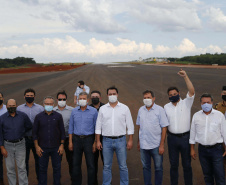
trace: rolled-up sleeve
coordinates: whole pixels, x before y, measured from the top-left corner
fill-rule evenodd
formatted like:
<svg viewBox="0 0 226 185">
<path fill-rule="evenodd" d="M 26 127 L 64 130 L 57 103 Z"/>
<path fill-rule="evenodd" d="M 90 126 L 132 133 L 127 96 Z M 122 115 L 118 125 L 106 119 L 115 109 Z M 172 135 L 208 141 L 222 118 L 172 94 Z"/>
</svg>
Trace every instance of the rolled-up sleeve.
<svg viewBox="0 0 226 185">
<path fill-rule="evenodd" d="M 102 123 L 103 117 L 102 109 L 100 108 L 97 118 L 96 122 L 95 133 L 97 134 L 101 134 L 102 127 Z"/>
<path fill-rule="evenodd" d="M 195 138 L 196 134 L 195 119 L 195 114 L 192 119 L 191 127 L 190 132 L 190 136 L 189 143 L 191 144 L 195 144 L 196 143 Z"/>
<path fill-rule="evenodd" d="M 169 124 L 166 114 L 165 110 L 162 108 L 160 108 L 160 123 L 161 127 L 165 127 L 169 126 Z"/>
<path fill-rule="evenodd" d="M 131 113 L 128 107 L 127 106 L 126 115 L 126 119 L 127 133 L 129 135 L 133 135 L 134 133 L 134 126 L 132 118 Z"/>
</svg>

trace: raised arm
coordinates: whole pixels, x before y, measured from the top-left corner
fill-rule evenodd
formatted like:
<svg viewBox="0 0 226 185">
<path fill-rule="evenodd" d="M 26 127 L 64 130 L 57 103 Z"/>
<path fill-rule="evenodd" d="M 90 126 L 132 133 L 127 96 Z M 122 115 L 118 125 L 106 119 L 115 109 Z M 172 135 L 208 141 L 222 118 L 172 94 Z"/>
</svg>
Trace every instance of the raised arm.
<svg viewBox="0 0 226 185">
<path fill-rule="evenodd" d="M 178 75 L 179 75 L 184 78 L 185 81 L 189 92 L 189 96 L 191 97 L 195 94 L 195 90 L 194 87 L 187 74 L 184 70 L 181 69 L 178 73 Z"/>
</svg>

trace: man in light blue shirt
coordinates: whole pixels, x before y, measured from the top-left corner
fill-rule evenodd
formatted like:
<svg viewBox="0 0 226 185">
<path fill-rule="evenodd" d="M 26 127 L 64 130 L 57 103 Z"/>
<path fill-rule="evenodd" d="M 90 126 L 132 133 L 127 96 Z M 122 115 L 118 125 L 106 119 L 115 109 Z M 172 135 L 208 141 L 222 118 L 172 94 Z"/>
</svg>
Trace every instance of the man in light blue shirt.
<svg viewBox="0 0 226 185">
<path fill-rule="evenodd" d="M 26 113 L 32 123 L 32 125 L 34 124 L 34 120 L 37 114 L 44 111 L 44 107 L 38 104 L 34 103 L 35 97 L 35 90 L 30 88 L 28 89 L 26 89 L 24 93 L 24 98 L 26 102 L 23 104 L 17 107 L 17 110 Z M 26 159 L 25 161 L 26 163 L 27 177 L 29 173 L 29 162 L 30 150 L 32 150 L 34 156 L 35 162 L 35 168 L 36 172 L 37 180 L 39 179 L 39 164 L 38 160 L 39 160 L 37 153 L 36 155 L 36 150 L 34 144 L 32 136 L 32 129 L 25 134 L 26 152 Z"/>
<path fill-rule="evenodd" d="M 163 162 L 164 144 L 166 135 L 167 127 L 169 124 L 164 110 L 162 107 L 155 104 L 155 97 L 153 91 L 146 90 L 143 94 L 143 101 L 145 105 L 140 108 L 138 112 L 137 120 L 136 125 L 138 125 L 138 142 L 137 147 L 141 154 L 141 159 L 143 167 L 143 171 L 144 181 L 145 185 L 151 185 L 151 157 L 153 158 L 155 165 L 155 185 L 161 185 L 163 177 L 163 168 L 162 164 Z"/>
<path fill-rule="evenodd" d="M 4 100 L 3 93 L 0 92 L 0 116 L 7 112 L 7 110 L 6 105 L 3 104 Z M 3 157 L 1 151 L 0 152 L 0 185 L 3 185 Z"/>
<path fill-rule="evenodd" d="M 72 185 L 81 185 L 82 183 L 82 174 L 81 169 L 82 157 L 84 151 L 87 166 L 88 174 L 88 185 L 94 185 L 95 183 L 95 166 L 94 153 L 96 150 L 95 131 L 96 121 L 98 113 L 96 109 L 92 107 L 87 105 L 88 101 L 88 94 L 85 92 L 81 92 L 79 95 L 79 106 L 73 109 L 72 112 L 70 119 L 69 126 L 69 150 L 73 151 L 73 172 Z M 74 134 L 73 137 L 73 143 L 72 140 L 72 134 Z"/>
<path fill-rule="evenodd" d="M 81 92 L 86 92 L 88 95 L 90 93 L 90 89 L 86 84 L 85 86 L 84 80 L 83 82 L 82 80 L 78 82 L 78 87 L 76 89 L 74 96 L 74 103 L 75 105 L 79 105 L 78 101 L 79 95 Z"/>
</svg>

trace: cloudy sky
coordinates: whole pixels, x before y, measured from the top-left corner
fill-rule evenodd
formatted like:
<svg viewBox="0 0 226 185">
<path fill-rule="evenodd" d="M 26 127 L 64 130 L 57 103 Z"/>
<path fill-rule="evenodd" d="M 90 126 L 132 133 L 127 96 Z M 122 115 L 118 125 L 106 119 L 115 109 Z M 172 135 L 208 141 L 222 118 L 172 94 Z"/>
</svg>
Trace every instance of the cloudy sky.
<svg viewBox="0 0 226 185">
<path fill-rule="evenodd" d="M 103 62 L 126 61 L 139 59 L 139 57 L 145 58 L 152 57 L 179 57 L 204 53 L 226 53 L 226 5 L 225 0 L 0 0 L 0 58 L 13 58 L 19 56 L 30 57 L 34 58 L 36 62 Z"/>
</svg>

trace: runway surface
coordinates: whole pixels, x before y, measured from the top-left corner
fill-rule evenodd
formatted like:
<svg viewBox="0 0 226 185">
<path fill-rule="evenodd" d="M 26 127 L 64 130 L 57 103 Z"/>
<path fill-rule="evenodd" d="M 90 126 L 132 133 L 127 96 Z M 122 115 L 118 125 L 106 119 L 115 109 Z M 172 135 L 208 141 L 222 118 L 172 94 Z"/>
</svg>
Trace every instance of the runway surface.
<svg viewBox="0 0 226 185">
<path fill-rule="evenodd" d="M 73 106 L 73 98 L 76 87 L 79 80 L 84 80 L 86 84 L 93 90 L 100 90 L 102 93 L 102 102 L 107 102 L 106 89 L 110 86 L 115 85 L 119 90 L 119 101 L 129 106 L 133 117 L 134 124 L 135 124 L 138 110 L 143 104 L 142 99 L 143 99 L 142 92 L 148 89 L 153 90 L 156 96 L 156 104 L 163 106 L 169 102 L 166 91 L 169 86 L 177 86 L 181 93 L 182 98 L 186 97 L 187 89 L 184 79 L 177 74 L 181 67 L 141 65 L 122 65 L 118 64 L 94 65 L 87 65 L 83 67 L 68 71 L 58 72 L 27 73 L 19 74 L 8 74 L 0 75 L 1 82 L 0 85 L 0 91 L 3 92 L 5 100 L 12 98 L 17 100 L 18 105 L 24 103 L 24 99 L 23 94 L 25 89 L 30 87 L 36 89 L 36 95 L 35 102 L 42 105 L 43 98 L 48 95 L 56 97 L 57 92 L 62 89 L 67 91 L 68 97 L 68 104 Z M 205 92 L 211 93 L 214 97 L 214 103 L 221 101 L 220 95 L 222 86 L 225 85 L 226 69 L 221 69 L 184 68 L 194 85 L 196 91 L 196 95 L 192 110 L 192 114 L 201 109 L 199 99 L 200 95 Z M 130 185 L 143 185 L 143 176 L 142 167 L 140 159 L 140 154 L 137 150 L 137 128 L 134 137 L 134 142 L 133 149 L 127 153 L 127 162 L 129 171 Z M 193 179 L 194 185 L 203 185 L 204 181 L 200 164 L 198 159 L 192 160 L 193 174 Z M 163 185 L 170 185 L 170 166 L 169 162 L 167 144 L 165 144 L 164 162 L 163 166 L 164 170 Z M 70 181 L 67 162 L 64 154 L 62 164 L 62 177 L 61 179 L 62 185 L 70 185 Z M 116 157 L 114 154 L 113 167 L 112 169 L 113 175 L 112 185 L 119 185 L 119 171 Z M 37 183 L 35 173 L 33 156 L 31 156 L 30 167 L 29 184 L 33 185 Z M 82 167 L 83 173 L 83 184 L 85 185 L 87 180 L 85 160 L 83 158 L 83 163 Z M 48 175 L 48 184 L 53 184 L 51 162 L 50 160 Z M 102 164 L 99 158 L 99 170 L 98 174 L 99 184 L 102 184 Z M 183 185 L 183 169 L 180 161 L 179 174 L 179 184 Z M 4 174 L 5 182 L 7 183 L 6 169 L 4 169 Z M 154 169 L 152 163 L 152 176 L 154 180 Z"/>
</svg>

